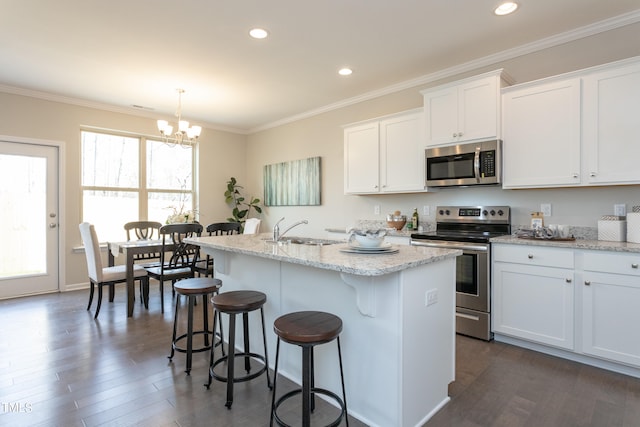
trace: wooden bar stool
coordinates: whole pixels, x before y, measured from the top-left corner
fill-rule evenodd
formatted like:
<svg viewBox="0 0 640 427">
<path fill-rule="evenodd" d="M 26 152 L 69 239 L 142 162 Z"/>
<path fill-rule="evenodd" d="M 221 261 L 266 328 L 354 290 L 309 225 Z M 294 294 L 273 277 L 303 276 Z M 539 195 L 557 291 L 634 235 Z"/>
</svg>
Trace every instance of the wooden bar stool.
<svg viewBox="0 0 640 427">
<path fill-rule="evenodd" d="M 209 308 L 208 299 L 211 294 L 217 293 L 222 285 L 222 280 L 206 277 L 204 278 L 193 278 L 180 280 L 175 283 L 174 288 L 178 295 L 176 300 L 173 329 L 171 353 L 168 357 L 171 362 L 176 351 L 187 354 L 186 365 L 186 372 L 189 376 L 192 365 L 192 353 L 205 351 L 215 347 L 215 336 L 209 328 L 208 312 Z M 180 305 L 180 300 L 182 295 L 188 297 L 188 309 L 187 332 L 177 336 L 178 322 L 178 316 Z M 193 310 L 198 296 L 202 296 L 203 316 L 203 326 L 202 330 L 193 331 Z M 204 335 L 204 343 L 202 347 L 193 348 L 193 339 L 194 335 Z M 182 340 L 186 339 L 186 347 L 180 346 Z M 211 343 L 209 340 L 209 335 L 213 335 Z M 220 336 L 219 346 L 222 342 L 222 335 Z M 215 332 L 215 321 L 213 331 Z"/>
<path fill-rule="evenodd" d="M 327 425 L 333 427 L 339 425 L 343 418 L 348 426 L 346 395 L 344 381 L 340 342 L 340 334 L 342 330 L 342 321 L 339 317 L 329 313 L 316 311 L 302 311 L 284 315 L 276 319 L 274 323 L 274 331 L 278 337 L 276 353 L 272 402 L 271 408 L 270 427 L 274 420 L 280 426 L 289 426 L 277 415 L 277 409 L 282 403 L 298 394 L 302 394 L 302 427 L 310 427 L 311 415 L 315 408 L 315 394 L 322 394 L 331 398 L 337 403 L 340 409 L 340 414 L 333 422 Z M 314 378 L 314 358 L 313 354 L 314 346 L 330 342 L 335 339 L 337 343 L 342 389 L 342 399 L 334 393 L 326 389 L 315 387 Z M 276 389 L 280 344 L 281 340 L 291 344 L 297 345 L 302 348 L 302 387 L 284 394 L 276 400 Z"/>
<path fill-rule="evenodd" d="M 266 295 L 262 292 L 246 290 L 232 291 L 218 294 L 211 299 L 214 310 L 214 331 L 216 327 L 216 313 L 225 313 L 229 315 L 228 347 L 228 354 L 214 360 L 214 347 L 211 348 L 208 384 L 204 385 L 209 388 L 213 378 L 219 381 L 227 383 L 227 394 L 225 406 L 230 409 L 233 402 L 233 383 L 248 381 L 266 373 L 268 389 L 272 389 L 268 368 L 267 345 L 263 306 L 266 302 Z M 259 309 L 261 317 L 264 351 L 264 356 L 250 351 L 248 313 Z M 236 315 L 242 314 L 243 320 L 244 351 L 236 354 L 235 345 Z M 234 377 L 235 357 L 244 357 L 246 375 L 239 377 Z M 251 374 L 251 357 L 260 361 L 265 365 Z M 227 361 L 227 371 L 225 376 L 215 372 L 216 366 Z"/>
</svg>

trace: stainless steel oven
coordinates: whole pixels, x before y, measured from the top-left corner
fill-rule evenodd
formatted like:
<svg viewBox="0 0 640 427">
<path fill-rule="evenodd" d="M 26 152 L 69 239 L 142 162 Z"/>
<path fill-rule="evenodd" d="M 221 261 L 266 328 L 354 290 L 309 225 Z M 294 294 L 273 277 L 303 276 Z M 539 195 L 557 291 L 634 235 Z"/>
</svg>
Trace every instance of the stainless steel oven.
<svg viewBox="0 0 640 427">
<path fill-rule="evenodd" d="M 436 233 L 415 233 L 411 235 L 411 244 L 418 246 L 453 248 L 460 249 L 464 253 L 456 259 L 456 329 L 458 333 L 486 340 L 492 340 L 491 326 L 490 275 L 491 247 L 490 238 L 510 233 L 510 208 L 506 206 L 443 206 L 436 209 Z"/>
</svg>

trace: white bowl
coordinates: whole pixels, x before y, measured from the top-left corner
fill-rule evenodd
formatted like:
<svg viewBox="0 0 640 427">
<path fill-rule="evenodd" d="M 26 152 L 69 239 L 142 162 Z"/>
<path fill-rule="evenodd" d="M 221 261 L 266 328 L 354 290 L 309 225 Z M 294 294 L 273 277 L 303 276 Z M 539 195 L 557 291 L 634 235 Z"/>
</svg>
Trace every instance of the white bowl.
<svg viewBox="0 0 640 427">
<path fill-rule="evenodd" d="M 370 234 L 362 235 L 354 234 L 355 239 L 360 246 L 365 247 L 372 248 L 381 246 L 384 240 L 384 236 L 378 236 Z"/>
</svg>

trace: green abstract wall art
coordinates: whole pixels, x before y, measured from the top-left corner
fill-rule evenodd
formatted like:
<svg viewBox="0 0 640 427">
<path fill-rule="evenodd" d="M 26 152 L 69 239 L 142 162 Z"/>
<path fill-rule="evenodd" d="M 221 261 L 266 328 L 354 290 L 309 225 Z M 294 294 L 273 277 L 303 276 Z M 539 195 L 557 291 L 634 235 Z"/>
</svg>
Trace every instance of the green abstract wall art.
<svg viewBox="0 0 640 427">
<path fill-rule="evenodd" d="M 264 166 L 264 202 L 266 206 L 306 206 L 321 205 L 321 199 L 320 181 L 321 159 L 319 156 L 306 159 L 291 161 L 268 165 Z"/>
</svg>

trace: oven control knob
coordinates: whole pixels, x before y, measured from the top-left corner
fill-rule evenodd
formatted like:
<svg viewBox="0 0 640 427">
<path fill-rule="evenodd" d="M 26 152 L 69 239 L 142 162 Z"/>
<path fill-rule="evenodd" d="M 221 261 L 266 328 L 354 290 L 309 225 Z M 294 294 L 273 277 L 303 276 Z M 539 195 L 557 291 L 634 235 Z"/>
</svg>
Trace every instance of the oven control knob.
<svg viewBox="0 0 640 427">
<path fill-rule="evenodd" d="M 450 210 L 446 209 L 448 210 L 445 211 L 446 215 L 450 215 Z"/>
<path fill-rule="evenodd" d="M 491 210 L 490 212 L 491 216 L 495 216 L 496 213 L 495 210 Z"/>
<path fill-rule="evenodd" d="M 444 214 L 444 210 L 440 209 L 439 212 L 440 215 L 443 215 Z"/>
<path fill-rule="evenodd" d="M 504 214 L 505 213 L 501 210 L 498 210 L 498 214 L 499 216 L 503 216 Z"/>
<path fill-rule="evenodd" d="M 487 216 L 488 215 L 488 211 L 487 210 L 483 210 L 482 212 L 483 216 Z"/>
</svg>

